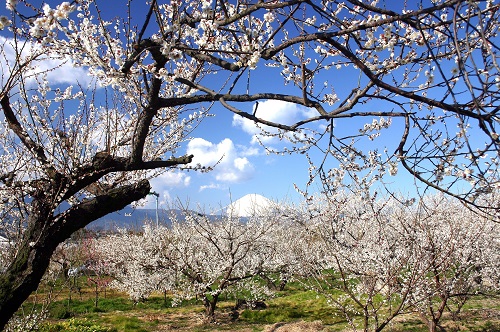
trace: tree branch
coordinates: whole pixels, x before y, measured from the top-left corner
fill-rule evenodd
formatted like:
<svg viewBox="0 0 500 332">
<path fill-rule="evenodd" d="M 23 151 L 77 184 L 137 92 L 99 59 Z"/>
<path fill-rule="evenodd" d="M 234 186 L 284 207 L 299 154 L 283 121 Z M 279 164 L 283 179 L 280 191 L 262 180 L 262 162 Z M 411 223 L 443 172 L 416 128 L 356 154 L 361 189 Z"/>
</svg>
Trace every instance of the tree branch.
<svg viewBox="0 0 500 332">
<path fill-rule="evenodd" d="M 235 72 L 240 70 L 243 67 L 224 60 L 216 57 L 210 54 L 200 53 L 202 52 L 206 52 L 209 50 L 200 50 L 191 48 L 185 45 L 178 44 L 173 47 L 183 51 L 184 53 L 201 62 L 208 62 L 216 65 L 224 69 Z"/>
<path fill-rule="evenodd" d="M 150 191 L 151 187 L 147 180 L 142 180 L 135 184 L 127 185 L 112 189 L 104 194 L 88 200 L 86 200 L 79 204 L 74 206 L 54 217 L 54 221 L 50 227 L 50 234 L 54 234 L 60 242 L 70 236 L 74 232 L 84 227 L 93 221 L 110 213 L 116 211 L 121 210 L 129 204 L 145 197 Z"/>
<path fill-rule="evenodd" d="M 28 134 L 21 125 L 17 119 L 11 107 L 9 97 L 5 95 L 1 98 L 0 103 L 4 112 L 5 118 L 6 119 L 10 129 L 17 135 L 23 144 L 27 147 L 29 151 L 33 152 L 38 161 L 45 165 L 48 164 L 47 158 L 44 151 L 43 147 L 35 142 Z"/>
<path fill-rule="evenodd" d="M 130 157 L 131 163 L 137 163 L 142 162 L 145 142 L 148 135 L 153 118 L 161 107 L 159 97 L 160 91 L 163 81 L 159 78 L 153 75 L 151 79 L 150 88 L 147 97 L 147 105 L 140 114 L 137 121 L 132 138 L 132 151 Z M 155 67 L 157 71 L 164 67 L 168 60 L 152 40 L 147 39 L 142 43 L 145 47 L 149 47 L 149 51 L 155 62 Z"/>
<path fill-rule="evenodd" d="M 379 87 L 388 91 L 407 98 L 424 103 L 428 105 L 436 107 L 440 109 L 450 111 L 458 114 L 477 119 L 482 119 L 482 116 L 474 112 L 469 111 L 461 107 L 466 105 L 452 105 L 419 95 L 409 91 L 407 91 L 391 85 L 381 80 L 378 75 L 376 75 L 353 53 L 342 44 L 331 38 L 321 38 L 326 42 L 332 45 L 350 60 L 374 83 Z"/>
<path fill-rule="evenodd" d="M 364 31 L 370 28 L 381 26 L 399 21 L 403 21 L 408 22 L 410 18 L 424 14 L 432 13 L 451 6 L 462 1 L 463 0 L 451 0 L 439 5 L 408 12 L 404 14 L 400 14 L 393 16 L 389 16 L 387 19 L 375 20 L 369 23 L 354 25 L 348 28 L 343 28 L 338 31 L 328 32 L 320 32 L 298 36 L 294 38 L 290 38 L 281 44 L 266 50 L 261 53 L 263 59 L 268 60 L 281 51 L 289 48 L 294 45 L 304 42 L 318 40 L 325 38 L 332 38 L 340 36 L 346 36 L 357 31 Z"/>
</svg>

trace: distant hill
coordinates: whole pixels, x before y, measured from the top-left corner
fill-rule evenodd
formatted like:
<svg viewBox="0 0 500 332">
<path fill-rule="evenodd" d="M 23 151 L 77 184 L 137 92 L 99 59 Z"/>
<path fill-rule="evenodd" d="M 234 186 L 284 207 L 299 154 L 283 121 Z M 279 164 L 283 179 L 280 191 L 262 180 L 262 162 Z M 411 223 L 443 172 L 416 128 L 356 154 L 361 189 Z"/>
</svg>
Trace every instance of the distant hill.
<svg viewBox="0 0 500 332">
<path fill-rule="evenodd" d="M 136 209 L 128 206 L 122 210 L 109 214 L 89 224 L 86 228 L 94 230 L 115 230 L 118 228 L 123 228 L 136 230 L 140 230 L 147 223 L 156 224 L 156 209 Z M 244 222 L 254 213 L 260 213 L 274 207 L 275 203 L 261 195 L 255 194 L 248 194 L 237 200 L 226 207 L 216 212 L 217 214 L 207 216 L 213 220 L 217 219 L 221 214 L 225 214 L 239 217 Z M 168 209 L 170 210 L 158 209 L 158 221 L 159 225 L 171 226 L 171 222 L 170 217 L 175 214 L 179 220 L 183 220 L 183 211 L 176 209 Z"/>
<path fill-rule="evenodd" d="M 135 209 L 129 206 L 117 212 L 111 213 L 91 223 L 87 227 L 88 229 L 99 230 L 114 230 L 118 228 L 134 229 L 139 230 L 147 223 L 156 224 L 156 209 Z M 181 216 L 182 214 L 180 210 L 166 210 L 158 209 L 158 221 L 160 225 L 165 225 L 169 226 L 171 223 L 170 217 L 173 215 Z"/>
</svg>

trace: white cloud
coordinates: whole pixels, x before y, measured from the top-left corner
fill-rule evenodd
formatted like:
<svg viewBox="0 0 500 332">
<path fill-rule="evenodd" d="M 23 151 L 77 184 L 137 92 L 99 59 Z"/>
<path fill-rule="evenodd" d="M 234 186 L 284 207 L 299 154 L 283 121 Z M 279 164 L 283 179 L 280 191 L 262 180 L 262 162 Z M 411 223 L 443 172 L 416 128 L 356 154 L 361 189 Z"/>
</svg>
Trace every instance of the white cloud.
<svg viewBox="0 0 500 332">
<path fill-rule="evenodd" d="M 317 115 L 316 110 L 292 103 L 278 100 L 267 100 L 259 103 L 257 107 L 256 116 L 265 120 L 287 125 L 291 125 L 301 120 Z M 239 127 L 248 134 L 252 135 L 251 143 L 258 143 L 259 140 L 265 143 L 273 143 L 274 138 L 262 136 L 260 128 L 252 121 L 235 114 L 233 117 L 233 126 Z M 272 133 L 277 133 L 276 129 L 266 126 L 260 126 L 264 129 Z"/>
<path fill-rule="evenodd" d="M 263 154 L 257 147 L 249 147 L 241 145 L 237 145 L 238 150 L 241 151 L 241 155 L 244 156 L 248 157 L 251 156 L 257 156 Z"/>
<path fill-rule="evenodd" d="M 48 69 L 58 67 L 54 70 L 48 72 L 47 77 L 48 81 L 56 84 L 60 83 L 73 84 L 78 83 L 85 87 L 90 83 L 92 79 L 84 68 L 80 67 L 74 67 L 71 61 L 64 62 L 57 60 L 43 60 L 45 61 L 40 61 L 38 69 L 40 73 L 41 72 L 46 69 L 47 71 Z"/>
<path fill-rule="evenodd" d="M 246 157 L 244 158 L 236 158 L 234 161 L 234 166 L 239 170 L 243 170 L 247 168 L 250 164 L 247 158 Z"/>
<path fill-rule="evenodd" d="M 238 149 L 231 140 L 227 138 L 216 144 L 201 138 L 195 138 L 188 143 L 187 154 L 194 154 L 193 163 L 209 167 L 215 165 L 215 169 L 211 173 L 217 181 L 228 183 L 238 183 L 250 179 L 253 175 L 255 169 L 251 162 L 246 158 L 247 149 Z"/>
<path fill-rule="evenodd" d="M 206 185 L 204 185 L 200 186 L 199 191 L 200 192 L 201 192 L 208 189 L 220 190 L 224 190 L 228 188 L 227 187 L 220 184 L 210 183 L 212 184 Z"/>
<path fill-rule="evenodd" d="M 185 173 L 177 171 L 168 171 L 154 178 L 150 181 L 152 192 L 158 193 L 158 203 L 160 207 L 166 207 L 170 206 L 172 202 L 172 198 L 170 192 L 173 188 L 177 188 L 188 187 L 191 182 L 191 177 Z M 138 208 L 149 208 L 147 209 L 155 208 L 156 204 L 156 197 L 153 195 L 149 195 L 144 199 L 142 200 L 138 206 Z"/>
<path fill-rule="evenodd" d="M 151 180 L 151 183 L 153 187 L 156 185 L 162 186 L 173 187 L 179 187 L 183 186 L 185 187 L 189 186 L 191 179 L 192 178 L 185 173 L 181 172 L 177 172 L 169 171 L 171 172 L 166 172 Z"/>
<path fill-rule="evenodd" d="M 30 85 L 36 84 L 35 78 L 42 73 L 46 73 L 49 84 L 74 84 L 79 83 L 83 86 L 87 85 L 91 82 L 92 78 L 88 75 L 88 71 L 82 67 L 74 67 L 72 61 L 68 58 L 60 60 L 54 59 L 48 59 L 46 55 L 39 55 L 32 63 L 31 68 L 24 76 L 25 84 Z M 0 36 L 0 66 L 4 72 L 1 78 L 2 84 L 9 78 L 5 73 L 10 73 L 15 66 L 17 53 L 13 39 L 7 38 Z M 22 49 L 21 54 L 21 63 L 31 57 L 35 53 L 39 53 L 39 45 L 17 40 L 18 49 Z"/>
</svg>

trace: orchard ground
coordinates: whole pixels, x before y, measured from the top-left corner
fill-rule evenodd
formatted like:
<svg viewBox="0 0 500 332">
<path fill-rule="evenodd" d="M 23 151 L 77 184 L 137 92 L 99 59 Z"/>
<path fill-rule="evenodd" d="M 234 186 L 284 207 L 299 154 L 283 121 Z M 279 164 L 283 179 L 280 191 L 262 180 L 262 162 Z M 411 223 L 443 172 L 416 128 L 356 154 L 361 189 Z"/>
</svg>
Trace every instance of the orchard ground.
<svg viewBox="0 0 500 332">
<path fill-rule="evenodd" d="M 87 277 L 80 277 L 71 292 L 67 283 L 58 286 L 59 290 L 51 294 L 56 294 L 48 307 L 48 319 L 41 324 L 40 332 L 63 331 L 93 331 L 97 332 L 128 331 L 285 331 L 344 331 L 351 330 L 341 315 L 328 305 L 324 297 L 306 289 L 298 282 L 289 283 L 283 291 L 277 292 L 275 297 L 265 301 L 267 307 L 259 310 L 243 309 L 234 311 L 235 299 L 226 298 L 221 301 L 216 314 L 217 322 L 210 324 L 204 323 L 204 308 L 200 300 L 183 301 L 178 307 L 172 307 L 170 297 L 157 294 L 142 302 L 135 304 L 125 294 L 109 289 L 101 293 L 97 306 L 95 306 L 95 294 L 92 288 L 87 286 Z M 500 331 L 500 302 L 497 297 L 477 296 L 469 301 L 456 318 L 447 313 L 444 318 L 442 326 L 448 331 Z M 413 314 L 405 314 L 396 318 L 386 331 L 427 331 L 427 327 Z M 41 289 L 24 304 L 24 310 L 28 311 L 33 308 L 33 303 L 40 303 L 49 293 L 48 289 Z"/>
</svg>

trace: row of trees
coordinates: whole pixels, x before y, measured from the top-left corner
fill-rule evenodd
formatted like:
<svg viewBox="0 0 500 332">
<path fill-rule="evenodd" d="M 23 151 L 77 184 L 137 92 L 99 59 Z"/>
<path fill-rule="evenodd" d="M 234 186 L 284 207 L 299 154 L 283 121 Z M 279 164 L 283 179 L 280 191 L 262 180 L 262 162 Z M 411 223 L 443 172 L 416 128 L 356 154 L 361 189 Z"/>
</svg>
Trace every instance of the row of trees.
<svg viewBox="0 0 500 332">
<path fill-rule="evenodd" d="M 479 221 L 477 216 L 458 202 L 439 196 L 427 196 L 417 203 L 392 199 L 377 201 L 373 198 L 340 194 L 324 198 L 328 201 L 321 203 L 319 212 L 310 227 L 320 238 L 326 260 L 319 266 L 316 288 L 327 294 L 324 287 L 341 289 L 344 295 L 340 297 L 330 296 L 330 303 L 339 310 L 352 326 L 365 331 L 381 331 L 394 317 L 408 311 L 416 312 L 431 331 L 437 331 L 442 314 L 448 309 L 454 314 L 459 313 L 464 303 L 473 295 L 489 290 L 499 291 L 499 248 L 498 225 L 486 219 Z M 332 272 L 332 279 L 324 278 L 325 268 Z M 361 322 L 354 320 L 358 314 L 365 319 Z"/>
<path fill-rule="evenodd" d="M 145 227 L 143 234 L 131 234 L 126 231 L 95 241 L 95 249 L 103 259 L 96 264 L 106 264 L 105 273 L 115 277 L 113 285 L 119 289 L 127 292 L 134 301 L 144 300 L 153 292 L 174 292 L 175 302 L 185 299 L 198 298 L 202 299 L 208 320 L 212 322 L 217 303 L 220 297 L 225 294 L 248 292 L 257 299 L 268 296 L 265 288 L 258 284 L 254 277 L 273 268 L 274 249 L 269 245 L 270 223 L 262 217 L 251 218 L 247 223 L 243 223 L 237 218 L 224 218 L 212 221 L 203 216 L 189 216 L 185 222 L 174 222 L 171 228 L 162 227 L 158 228 Z"/>
<path fill-rule="evenodd" d="M 315 159 L 311 154 L 311 179 L 349 181 L 346 173 L 377 169 L 379 180 L 403 168 L 420 183 L 456 197 L 486 214 L 498 210 L 498 201 L 481 202 L 480 197 L 499 190 L 499 116 L 500 70 L 498 58 L 499 4 L 494 1 L 444 0 L 423 0 L 416 2 L 395 2 L 350 0 L 232 1 L 128 1 L 126 6 L 101 6 L 93 0 L 76 0 L 55 4 L 8 0 L 5 15 L 0 15 L 0 85 L 0 217 L 3 234 L 14 247 L 0 276 L 0 330 L 39 283 L 58 245 L 92 221 L 144 197 L 150 192 L 149 179 L 173 168 L 187 168 L 193 157 L 178 151 L 198 124 L 215 110 L 214 105 L 260 127 L 264 138 L 277 137 L 292 142 L 283 151 L 307 153 L 316 147 L 328 158 Z M 291 124 L 273 121 L 272 111 L 258 109 L 257 101 L 276 100 L 310 108 L 311 112 Z M 375 143 L 386 134 L 391 143 Z M 262 88 L 263 81 L 274 83 Z"/>
<path fill-rule="evenodd" d="M 185 210 L 186 219 L 174 221 L 171 227 L 146 227 L 139 233 L 124 231 L 93 240 L 89 267 L 100 276 L 113 278 L 110 286 L 128 293 L 135 302 L 145 300 L 153 293 L 172 294 L 176 300 L 197 298 L 203 301 L 207 320 L 214 321 L 217 301 L 224 295 L 251 301 L 266 299 L 289 280 L 299 281 L 326 297 L 340 320 L 346 320 L 354 330 L 369 331 L 382 331 L 397 316 L 407 313 L 416 313 L 431 331 L 438 331 L 443 313 L 449 312 L 456 317 L 466 301 L 476 295 L 497 293 L 500 289 L 500 242 L 497 224 L 487 219 L 482 219 L 455 200 L 448 199 L 442 195 L 430 196 L 419 202 L 403 202 L 393 198 L 382 200 L 355 195 L 336 194 L 310 203 L 307 207 L 281 206 L 244 220 L 231 215 L 212 217 Z"/>
</svg>

